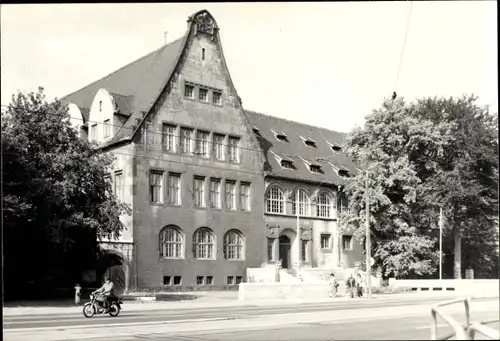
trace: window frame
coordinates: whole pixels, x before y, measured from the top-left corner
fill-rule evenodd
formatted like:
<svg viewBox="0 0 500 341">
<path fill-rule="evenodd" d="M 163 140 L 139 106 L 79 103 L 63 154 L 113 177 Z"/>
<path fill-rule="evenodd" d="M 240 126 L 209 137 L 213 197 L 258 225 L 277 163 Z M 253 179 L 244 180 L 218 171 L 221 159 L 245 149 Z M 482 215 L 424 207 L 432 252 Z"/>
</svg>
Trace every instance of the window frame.
<svg viewBox="0 0 500 341">
<path fill-rule="evenodd" d="M 241 231 L 235 229 L 231 229 L 224 234 L 223 249 L 224 259 L 230 261 L 245 261 L 245 238 Z M 235 236 L 235 239 L 231 240 L 230 236 Z"/>
<path fill-rule="evenodd" d="M 225 181 L 225 206 L 226 210 L 233 211 L 237 210 L 236 189 L 236 181 L 227 179 Z"/>
<path fill-rule="evenodd" d="M 178 126 L 173 124 L 166 123 L 162 123 L 162 147 L 163 151 L 168 152 L 175 153 L 177 149 L 177 130 Z M 172 129 L 173 131 L 172 133 L 168 132 L 168 129 Z M 171 147 L 169 150 L 168 146 L 171 142 Z"/>
<path fill-rule="evenodd" d="M 209 192 L 210 198 L 209 196 L 210 204 L 210 208 L 219 210 L 222 209 L 221 190 L 221 188 L 222 182 L 220 178 L 210 178 L 209 185 Z M 213 198 L 213 193 L 217 193 L 217 198 L 216 205 L 214 205 Z M 217 185 L 216 187 L 217 191 L 213 191 L 212 187 L 212 183 L 216 183 Z"/>
<path fill-rule="evenodd" d="M 332 248 L 332 234 L 328 233 L 321 233 L 320 236 L 320 246 L 321 250 L 331 250 Z M 324 242 L 323 244 L 324 237 L 327 237 L 328 246 L 324 247 Z"/>
<path fill-rule="evenodd" d="M 193 245 L 193 257 L 198 260 L 216 260 L 216 243 L 215 236 L 213 232 L 210 228 L 206 227 L 199 227 L 193 234 L 192 247 Z"/>
<path fill-rule="evenodd" d="M 266 189 L 265 204 L 265 213 L 278 214 L 286 214 L 286 203 L 285 194 L 283 190 L 279 186 L 275 185 L 271 185 Z M 272 192 L 276 188 L 276 197 L 273 197 Z M 275 207 L 276 205 L 277 211 L 275 211 L 271 208 Z"/>
<path fill-rule="evenodd" d="M 164 171 L 163 171 L 152 169 L 149 173 L 149 178 L 150 198 L 150 202 L 156 204 L 163 204 L 164 202 Z M 159 190 L 158 196 L 159 200 L 157 201 L 154 200 L 154 188 L 152 187 L 158 187 L 158 186 L 155 186 L 152 182 L 152 177 L 154 176 L 159 176 L 159 188 L 158 192 Z"/>
<path fill-rule="evenodd" d="M 240 182 L 240 191 L 239 195 L 240 199 L 240 210 L 244 212 L 251 212 L 251 183 L 245 182 Z"/>
<path fill-rule="evenodd" d="M 185 247 L 185 237 L 183 233 L 179 227 L 175 225 L 168 225 L 161 229 L 159 236 L 159 253 L 160 259 L 184 259 Z M 172 231 L 171 235 L 173 238 L 173 240 L 167 240 L 166 235 L 168 231 Z M 171 249 L 168 248 L 167 245 L 172 245 Z M 171 253 L 167 252 L 171 250 Z"/>
<path fill-rule="evenodd" d="M 168 204 L 174 206 L 181 206 L 182 204 L 182 175 L 179 173 L 168 172 Z M 178 191 L 176 199 L 177 199 L 176 202 L 173 202 L 172 189 L 176 187 Z M 173 186 L 172 182 L 170 180 L 174 178 L 178 179 L 178 181 L 177 186 Z"/>
</svg>

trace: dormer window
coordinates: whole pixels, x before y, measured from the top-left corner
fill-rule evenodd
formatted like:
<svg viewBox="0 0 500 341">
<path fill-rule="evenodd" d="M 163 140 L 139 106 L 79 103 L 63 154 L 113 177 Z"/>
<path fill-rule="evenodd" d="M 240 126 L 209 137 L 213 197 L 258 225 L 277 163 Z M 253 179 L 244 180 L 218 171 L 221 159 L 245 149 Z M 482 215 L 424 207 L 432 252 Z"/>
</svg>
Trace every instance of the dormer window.
<svg viewBox="0 0 500 341">
<path fill-rule="evenodd" d="M 310 165 L 309 167 L 311 172 L 316 173 L 322 173 L 321 168 L 321 166 L 317 165 Z"/>
<path fill-rule="evenodd" d="M 271 130 L 275 136 L 276 139 L 283 142 L 289 142 L 287 136 L 284 132 L 276 132 L 275 130 L 271 129 Z"/>
<path fill-rule="evenodd" d="M 338 167 L 331 163 L 330 164 L 333 169 L 340 177 L 344 177 L 348 178 L 350 177 L 349 170 L 347 168 L 343 167 Z"/>
<path fill-rule="evenodd" d="M 271 152 L 274 156 L 275 157 L 277 162 L 281 165 L 282 168 L 287 169 L 295 169 L 294 165 L 293 164 L 293 160 L 292 160 L 287 157 L 282 155 L 278 155 L 271 151 Z"/>
<path fill-rule="evenodd" d="M 260 132 L 259 128 L 254 125 L 252 125 L 252 130 L 256 133 L 260 133 Z"/>
<path fill-rule="evenodd" d="M 102 112 L 102 101 L 99 101 L 99 112 Z"/>
<path fill-rule="evenodd" d="M 332 149 L 332 150 L 336 152 L 340 152 L 342 150 L 341 146 L 335 143 L 328 142 L 328 143 Z"/>
<path fill-rule="evenodd" d="M 350 176 L 349 171 L 344 169 L 339 169 L 338 174 L 339 176 L 349 178 Z"/>
<path fill-rule="evenodd" d="M 300 137 L 303 141 L 306 146 L 313 148 L 317 148 L 316 143 L 314 140 L 308 137 L 304 137 L 300 136 Z"/>
<path fill-rule="evenodd" d="M 293 162 L 289 160 L 281 160 L 281 165 L 283 168 L 290 169 L 294 169 L 293 166 Z"/>
</svg>

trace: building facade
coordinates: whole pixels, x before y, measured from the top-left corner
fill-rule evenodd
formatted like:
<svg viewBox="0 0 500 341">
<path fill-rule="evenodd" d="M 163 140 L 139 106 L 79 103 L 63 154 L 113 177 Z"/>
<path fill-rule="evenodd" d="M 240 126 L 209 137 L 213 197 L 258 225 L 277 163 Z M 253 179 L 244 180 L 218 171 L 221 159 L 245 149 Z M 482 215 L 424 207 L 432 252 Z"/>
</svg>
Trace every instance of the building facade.
<svg viewBox="0 0 500 341">
<path fill-rule="evenodd" d="M 85 87 L 61 99 L 68 107 L 72 121 L 83 137 L 96 142 L 102 150 L 114 154 L 115 161 L 109 174 L 116 196 L 130 206 L 132 214 L 122 217 L 125 228 L 118 241 L 103 241 L 103 247 L 119 255 L 124 261 L 122 268 L 123 285 L 126 290 L 154 289 L 171 290 L 189 290 L 232 287 L 244 280 L 247 267 L 260 267 L 281 258 L 287 267 L 295 262 L 300 248 L 304 266 L 339 266 L 347 254 L 340 252 L 337 240 L 341 241 L 337 227 L 338 186 L 343 179 L 333 177 L 334 170 L 320 173 L 289 172 L 283 161 L 288 158 L 304 157 L 304 165 L 327 149 L 321 139 L 321 148 L 312 154 L 309 146 L 299 149 L 295 134 L 286 152 L 275 140 L 269 145 L 274 129 L 287 130 L 291 136 L 302 129 L 316 130 L 310 127 L 268 116 L 245 111 L 230 76 L 224 57 L 217 23 L 208 11 L 199 11 L 189 18 L 185 36 Z M 303 244 L 296 242 L 296 211 L 299 216 Z M 340 134 L 322 129 L 322 134 L 336 136 L 330 142 L 338 144 L 342 138 Z M 344 166 L 354 173 L 355 167 L 346 159 Z M 306 138 L 317 136 L 317 132 L 301 134 Z"/>
</svg>

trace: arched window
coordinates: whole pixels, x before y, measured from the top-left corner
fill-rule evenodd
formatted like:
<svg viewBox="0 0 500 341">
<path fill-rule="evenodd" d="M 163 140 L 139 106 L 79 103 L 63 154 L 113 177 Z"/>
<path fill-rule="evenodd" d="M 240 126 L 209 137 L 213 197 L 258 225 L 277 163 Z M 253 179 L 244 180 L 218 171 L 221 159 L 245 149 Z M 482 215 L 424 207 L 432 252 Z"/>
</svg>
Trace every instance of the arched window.
<svg viewBox="0 0 500 341">
<path fill-rule="evenodd" d="M 195 231 L 193 238 L 193 249 L 194 257 L 198 259 L 214 259 L 214 250 L 215 240 L 211 230 L 207 228 L 203 227 Z"/>
<path fill-rule="evenodd" d="M 162 229 L 160 233 L 160 257 L 165 258 L 183 258 L 183 236 L 180 230 L 177 226 L 170 225 Z"/>
<path fill-rule="evenodd" d="M 333 206 L 333 202 L 332 198 L 328 193 L 324 192 L 320 192 L 318 196 L 317 195 L 317 200 L 316 213 L 317 217 L 331 218 L 332 216 Z"/>
<path fill-rule="evenodd" d="M 295 194 L 295 199 L 292 205 L 292 214 L 296 215 L 298 213 L 299 216 L 309 216 L 310 214 L 310 199 L 308 194 L 302 189 L 298 189 Z"/>
<path fill-rule="evenodd" d="M 234 230 L 230 230 L 225 234 L 224 239 L 224 259 L 240 260 L 244 259 L 244 240 L 243 236 L 240 231 Z"/>
<path fill-rule="evenodd" d="M 284 201 L 285 203 L 283 191 L 278 187 L 276 186 L 271 186 L 268 190 L 266 194 L 266 212 L 271 213 L 284 213 Z"/>
</svg>

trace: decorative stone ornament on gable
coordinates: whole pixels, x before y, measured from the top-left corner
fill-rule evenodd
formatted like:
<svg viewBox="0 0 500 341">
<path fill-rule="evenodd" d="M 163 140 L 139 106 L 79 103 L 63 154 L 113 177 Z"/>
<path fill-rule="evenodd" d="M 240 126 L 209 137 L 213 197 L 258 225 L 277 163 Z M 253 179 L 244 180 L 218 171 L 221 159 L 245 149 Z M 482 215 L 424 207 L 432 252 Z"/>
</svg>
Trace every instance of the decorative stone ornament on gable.
<svg viewBox="0 0 500 341">
<path fill-rule="evenodd" d="M 195 25 L 196 23 L 196 32 L 200 32 L 208 34 L 212 36 L 212 40 L 214 38 L 214 34 L 217 30 L 218 28 L 212 16 L 206 11 L 202 11 L 195 15 L 194 20 Z M 188 22 L 192 21 L 193 19 L 192 17 L 189 17 Z"/>
<path fill-rule="evenodd" d="M 301 239 L 304 240 L 312 240 L 312 227 L 308 226 L 301 226 L 300 229 L 301 235 Z"/>
</svg>

